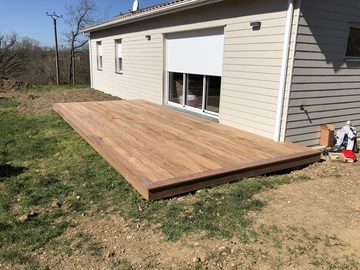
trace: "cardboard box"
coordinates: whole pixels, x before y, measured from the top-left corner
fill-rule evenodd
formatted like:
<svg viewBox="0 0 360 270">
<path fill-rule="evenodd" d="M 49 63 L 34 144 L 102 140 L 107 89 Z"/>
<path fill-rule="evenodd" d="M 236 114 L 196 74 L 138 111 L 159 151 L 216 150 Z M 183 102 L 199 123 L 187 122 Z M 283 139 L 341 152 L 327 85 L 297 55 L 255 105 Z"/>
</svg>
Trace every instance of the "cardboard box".
<svg viewBox="0 0 360 270">
<path fill-rule="evenodd" d="M 335 126 L 331 124 L 327 124 L 325 125 L 321 125 L 320 128 L 320 145 L 327 147 L 335 145 L 334 144 L 334 138 Z"/>
<path fill-rule="evenodd" d="M 331 161 L 340 162 L 344 162 L 343 156 L 342 153 L 337 153 L 329 152 L 329 157 Z"/>
<path fill-rule="evenodd" d="M 352 163 L 356 161 L 357 159 L 356 155 L 353 151 L 349 150 L 342 150 L 342 152 L 340 153 L 333 152 L 329 152 L 329 157 L 331 161 L 339 162 Z"/>
</svg>

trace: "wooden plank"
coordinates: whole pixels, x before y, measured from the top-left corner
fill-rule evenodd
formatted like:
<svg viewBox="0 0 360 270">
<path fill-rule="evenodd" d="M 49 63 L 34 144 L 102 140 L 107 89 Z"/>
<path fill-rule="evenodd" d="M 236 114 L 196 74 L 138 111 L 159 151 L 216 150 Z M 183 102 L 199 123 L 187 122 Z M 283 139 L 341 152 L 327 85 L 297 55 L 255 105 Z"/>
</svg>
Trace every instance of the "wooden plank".
<svg viewBox="0 0 360 270">
<path fill-rule="evenodd" d="M 297 167 L 317 162 L 319 161 L 319 154 L 315 153 L 311 154 L 304 154 L 296 158 L 286 157 L 288 158 L 276 160 L 272 162 L 267 162 L 256 164 L 244 164 L 235 170 L 228 169 L 213 175 L 202 175 L 192 176 L 192 179 L 177 179 L 171 183 L 162 183 L 158 185 L 152 185 L 149 189 L 149 199 L 154 200 L 162 198 L 169 197 L 189 192 L 203 188 L 209 187 L 238 180 L 242 178 L 250 177 Z"/>
<path fill-rule="evenodd" d="M 54 110 L 62 117 L 95 149 L 147 199 L 157 199 L 175 195 L 205 187 L 238 179 L 315 162 L 320 159 L 320 153 L 295 144 L 283 143 L 276 143 L 269 139 L 161 106 L 143 100 L 123 101 L 92 102 L 59 104 L 54 104 Z"/>
</svg>

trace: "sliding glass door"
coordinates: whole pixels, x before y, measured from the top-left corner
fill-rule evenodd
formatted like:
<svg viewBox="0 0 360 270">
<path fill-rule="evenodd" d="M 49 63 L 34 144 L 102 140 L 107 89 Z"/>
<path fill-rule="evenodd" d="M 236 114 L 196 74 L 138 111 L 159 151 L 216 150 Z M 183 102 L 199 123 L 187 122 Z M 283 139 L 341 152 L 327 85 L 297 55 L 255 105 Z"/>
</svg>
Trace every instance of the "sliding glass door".
<svg viewBox="0 0 360 270">
<path fill-rule="evenodd" d="M 224 43 L 224 27 L 201 29 L 192 31 L 171 33 L 166 35 L 166 68 L 168 76 L 168 103 L 173 105 L 182 106 L 190 110 L 213 115 L 217 117 L 219 113 L 220 89 L 223 63 Z"/>
<path fill-rule="evenodd" d="M 220 97 L 221 77 L 217 76 L 196 75 L 183 73 L 169 72 L 169 102 L 178 104 L 184 107 L 194 108 L 203 112 L 216 115 L 219 113 Z"/>
</svg>

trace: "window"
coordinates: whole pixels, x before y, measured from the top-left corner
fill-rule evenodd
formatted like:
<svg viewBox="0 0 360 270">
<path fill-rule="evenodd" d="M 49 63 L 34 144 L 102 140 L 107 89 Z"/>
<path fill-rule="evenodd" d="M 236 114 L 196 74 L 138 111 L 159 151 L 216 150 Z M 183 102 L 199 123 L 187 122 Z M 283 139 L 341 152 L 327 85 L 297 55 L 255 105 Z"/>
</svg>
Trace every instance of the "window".
<svg viewBox="0 0 360 270">
<path fill-rule="evenodd" d="M 360 26 L 350 26 L 348 39 L 346 51 L 346 58 L 350 58 L 360 59 Z"/>
<path fill-rule="evenodd" d="M 217 118 L 219 114 L 220 101 L 221 81 L 224 53 L 224 28 L 211 28 L 185 32 L 170 33 L 166 35 L 166 46 L 167 52 L 166 59 L 166 63 L 168 75 L 168 103 L 174 106 L 181 106 L 186 109 L 193 112 L 209 115 Z"/>
<path fill-rule="evenodd" d="M 169 75 L 169 101 L 172 102 L 183 105 L 182 98 L 184 90 L 183 88 L 184 86 L 184 74 L 180 73 L 170 72 Z"/>
<path fill-rule="evenodd" d="M 178 104 L 184 107 L 189 107 L 200 110 L 205 113 L 216 115 L 219 113 L 220 100 L 221 76 L 210 76 L 202 75 L 188 74 L 173 72 L 169 72 L 169 102 Z"/>
<path fill-rule="evenodd" d="M 123 68 L 122 63 L 122 39 L 117 39 L 119 40 L 115 40 L 115 72 L 118 73 L 122 73 Z"/>
<path fill-rule="evenodd" d="M 205 106 L 205 110 L 214 112 L 219 114 L 220 100 L 221 78 L 222 77 L 214 76 L 207 76 L 206 84 L 206 98 L 205 102 L 206 102 Z"/>
<path fill-rule="evenodd" d="M 102 42 L 100 41 L 98 42 L 96 42 L 97 54 L 97 68 L 98 70 L 102 70 L 103 66 L 102 59 Z"/>
</svg>

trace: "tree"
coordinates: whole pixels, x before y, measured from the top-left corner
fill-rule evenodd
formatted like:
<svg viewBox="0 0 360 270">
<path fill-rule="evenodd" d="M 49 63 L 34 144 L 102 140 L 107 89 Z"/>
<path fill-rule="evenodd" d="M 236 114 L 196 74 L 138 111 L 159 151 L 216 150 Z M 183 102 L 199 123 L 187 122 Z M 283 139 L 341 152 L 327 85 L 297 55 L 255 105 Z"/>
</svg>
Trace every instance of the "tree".
<svg viewBox="0 0 360 270">
<path fill-rule="evenodd" d="M 25 71 L 27 67 L 27 63 L 30 61 L 29 52 L 33 50 L 34 48 L 39 46 L 39 42 L 31 39 L 27 37 L 20 39 L 16 33 L 12 33 L 7 35 L 0 35 L 0 80 L 11 77 L 15 77 L 21 75 Z"/>
<path fill-rule="evenodd" d="M 108 16 L 109 7 L 104 13 L 103 18 L 100 18 L 100 13 L 97 8 L 95 2 L 92 0 L 80 0 L 78 4 L 74 6 L 72 5 L 66 7 L 67 12 L 65 18 L 65 22 L 69 27 L 69 31 L 64 34 L 66 38 L 70 45 L 70 55 L 69 78 L 69 83 L 76 84 L 75 71 L 75 54 L 77 50 L 83 47 L 88 41 L 88 37 L 81 34 L 80 30 L 86 26 L 98 22 Z"/>
</svg>

